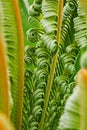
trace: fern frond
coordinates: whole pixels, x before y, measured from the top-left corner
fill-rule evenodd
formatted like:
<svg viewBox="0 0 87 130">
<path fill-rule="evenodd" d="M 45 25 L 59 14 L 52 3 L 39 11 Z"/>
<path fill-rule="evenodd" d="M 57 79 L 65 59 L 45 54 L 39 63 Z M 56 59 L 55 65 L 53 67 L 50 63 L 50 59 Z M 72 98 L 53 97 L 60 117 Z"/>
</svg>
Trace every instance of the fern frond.
<svg viewBox="0 0 87 130">
<path fill-rule="evenodd" d="M 64 113 L 61 117 L 60 119 L 60 123 L 58 128 L 59 130 L 66 129 L 77 129 L 75 130 L 82 129 L 86 129 L 86 123 L 83 122 L 86 120 L 86 109 L 87 111 L 86 105 L 83 104 L 86 104 L 87 101 L 86 96 L 86 84 L 87 84 L 86 80 L 87 76 L 87 72 L 86 67 L 87 69 L 86 63 L 87 49 L 85 48 L 82 49 L 81 47 L 81 56 L 80 54 L 79 58 L 81 60 L 76 62 L 80 62 L 76 65 L 80 64 L 79 66 L 79 70 L 81 66 L 83 68 L 80 70 L 79 71 L 77 74 L 76 79 L 75 77 L 78 86 L 76 87 L 75 88 L 73 93 L 69 98 L 66 103 Z M 83 97 L 83 101 L 82 99 Z M 77 70 L 78 72 L 78 69 Z M 74 119 L 76 120 L 73 120 Z"/>
<path fill-rule="evenodd" d="M 25 81 L 24 84 L 24 97 L 23 106 L 22 115 L 23 113 L 22 118 L 22 129 L 24 130 L 29 128 L 30 130 L 29 121 L 29 116 L 31 113 L 33 106 L 33 89 L 34 85 L 33 80 L 33 73 L 35 66 L 36 63 L 34 62 L 36 62 L 35 49 L 33 46 L 32 48 L 27 45 L 25 47 L 25 59 L 24 57 L 25 65 L 25 73 L 24 78 L 25 76 L 24 81 Z M 31 118 L 30 121 L 32 121 Z"/>
<path fill-rule="evenodd" d="M 80 119 L 79 108 L 79 89 L 77 86 L 74 90 L 74 92 L 69 98 L 67 101 L 65 108 L 64 113 L 61 117 L 60 119 L 60 123 L 58 129 L 60 130 L 73 129 L 78 130 L 80 125 L 80 121 L 77 119 Z M 70 117 L 73 116 L 72 118 Z"/>
<path fill-rule="evenodd" d="M 58 121 L 63 111 L 66 100 L 70 94 L 71 94 L 73 89 L 75 85 L 73 81 L 73 80 L 69 83 L 70 74 L 71 76 L 75 70 L 74 66 L 75 60 L 75 58 L 76 54 L 71 51 L 75 49 L 75 47 L 70 47 L 72 48 L 70 52 L 69 52 L 66 57 L 63 53 L 64 53 L 69 49 L 65 49 L 67 48 L 67 45 L 71 44 L 73 46 L 77 46 L 74 43 L 74 35 L 72 35 L 71 36 L 73 29 L 74 31 L 73 26 L 72 22 L 73 24 L 72 18 L 75 17 L 76 13 L 74 16 L 74 11 L 76 10 L 77 6 L 76 1 L 71 1 L 67 2 L 64 8 L 65 9 L 67 10 L 62 13 L 64 13 L 63 15 L 63 19 L 62 28 L 63 26 L 61 33 L 61 37 L 59 47 L 58 54 L 58 56 L 59 54 L 58 59 L 56 67 L 54 79 L 56 79 L 63 76 L 65 80 L 66 79 L 68 78 L 68 82 L 65 82 L 59 85 L 55 83 L 57 82 L 53 82 L 52 91 L 51 89 L 50 97 L 49 101 L 53 100 L 54 103 L 57 108 L 58 109 L 54 112 L 56 112 L 55 121 L 53 120 L 54 123 L 51 127 L 51 123 L 48 121 L 50 120 L 49 117 L 52 117 L 52 114 L 48 113 L 50 114 L 46 116 L 47 122 L 46 120 L 45 124 L 49 124 L 47 125 L 49 129 L 56 129 L 58 124 Z M 65 61 L 61 58 L 64 55 L 64 60 L 65 58 L 66 65 L 62 63 Z M 63 79 L 59 79 L 58 82 L 61 82 L 62 80 Z M 69 29 L 71 29 L 70 24 L 72 27 L 72 31 Z M 50 109 L 49 111 L 51 110 L 50 106 L 47 107 Z M 69 9 L 72 7 L 70 7 L 72 5 L 73 9 Z M 69 60 L 67 56 L 68 56 L 69 55 L 70 57 Z M 69 24 L 68 26 L 68 19 L 70 23 Z M 65 21 L 67 21 L 67 26 L 65 22 Z M 59 96 L 57 98 L 57 92 Z M 57 100 L 55 104 L 55 99 L 57 99 Z M 71 4 L 69 2 L 70 2 L 73 4 L 69 5 Z M 68 68 L 70 65 L 70 69 Z M 51 107 L 55 107 L 53 106 L 55 105 L 51 106 Z M 69 12 L 70 16 L 68 14 Z M 64 15 L 65 13 L 65 17 Z M 64 32 L 64 36 L 63 34 Z M 68 42 L 67 40 L 68 38 Z M 57 121 L 56 119 L 57 117 Z"/>
<path fill-rule="evenodd" d="M 12 96 L 13 100 L 13 107 L 11 113 L 11 119 L 14 124 L 16 127 L 16 129 L 21 129 L 22 106 L 23 91 L 24 73 L 23 69 L 24 65 L 23 57 L 24 53 L 23 46 L 23 39 L 22 24 L 20 18 L 20 16 L 18 4 L 17 0 L 16 1 L 14 0 L 13 1 L 9 0 L 0 0 L 0 4 L 2 11 L 2 17 L 0 17 L 1 22 L 0 22 L 2 29 L 3 37 L 2 37 L 5 42 L 4 45 L 6 50 L 7 60 L 9 76 L 11 87 Z"/>
<path fill-rule="evenodd" d="M 29 10 L 29 15 L 31 16 L 35 16 L 36 17 L 40 15 L 41 11 L 42 0 L 34 0 L 32 5 L 30 6 L 28 12 Z"/>
<path fill-rule="evenodd" d="M 63 15 L 61 19 L 62 14 L 60 16 L 57 11 L 61 12 L 62 13 L 62 9 L 61 11 L 58 10 L 59 5 L 59 1 L 52 1 L 54 0 L 47 1 L 43 0 L 42 2 L 40 14 L 39 21 L 37 16 L 34 17 L 38 19 L 36 21 L 40 22 L 41 26 L 40 25 L 41 30 L 40 30 L 35 27 L 28 30 L 29 34 L 29 39 L 32 43 L 36 41 L 35 55 L 36 53 L 36 63 L 34 67 L 34 72 L 32 78 L 33 84 L 30 83 L 31 78 L 30 80 L 29 78 L 29 85 L 33 87 L 31 87 L 32 93 L 31 91 L 32 96 L 31 99 L 27 99 L 28 101 L 32 100 L 32 107 L 29 103 L 29 109 L 31 109 L 31 112 L 29 113 L 29 117 L 25 118 L 28 119 L 29 126 L 25 125 L 30 129 L 33 129 L 38 130 L 36 129 L 41 129 L 46 130 L 44 129 L 54 130 L 56 129 L 59 123 L 59 119 L 61 115 L 63 112 L 66 101 L 72 92 L 74 87 L 75 87 L 74 77 L 77 71 L 75 67 L 77 64 L 77 56 L 80 49 L 76 43 L 76 37 L 74 37 L 75 30 L 74 29 L 75 25 L 73 21 L 74 18 L 78 17 L 77 8 L 78 8 L 77 1 L 75 0 L 68 0 L 64 2 Z M 27 61 L 27 57 L 32 63 L 32 58 L 26 56 Z M 31 14 L 33 18 L 34 15 Z M 32 36 L 31 34 L 36 34 Z M 62 22 L 62 26 L 61 28 L 61 24 Z M 61 31 L 61 36 L 60 34 Z M 30 65 L 28 68 L 29 69 Z M 28 72 L 31 73 L 30 71 Z"/>
<path fill-rule="evenodd" d="M 74 20 L 74 23 L 75 27 L 74 25 L 75 31 L 75 38 L 77 45 L 80 49 L 86 46 L 87 44 L 87 37 L 86 39 L 87 33 L 87 29 L 86 25 L 87 27 L 86 19 L 85 15 L 80 6 L 78 9 L 78 18 L 77 16 Z M 84 45 L 83 43 L 84 41 Z"/>
</svg>

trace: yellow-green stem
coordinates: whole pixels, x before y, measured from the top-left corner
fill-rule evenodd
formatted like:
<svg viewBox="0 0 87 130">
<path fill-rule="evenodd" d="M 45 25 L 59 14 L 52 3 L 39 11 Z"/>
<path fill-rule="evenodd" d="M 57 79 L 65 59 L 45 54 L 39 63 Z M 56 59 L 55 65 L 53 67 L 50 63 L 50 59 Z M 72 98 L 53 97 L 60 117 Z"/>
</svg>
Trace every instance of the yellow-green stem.
<svg viewBox="0 0 87 130">
<path fill-rule="evenodd" d="M 18 4 L 18 1 L 17 0 L 13 0 L 14 9 L 16 17 L 18 32 L 19 43 L 18 46 L 19 50 L 18 54 L 19 60 L 19 65 L 18 63 L 19 67 L 19 77 L 18 82 L 19 80 L 18 85 L 19 89 L 18 93 L 19 97 L 18 102 L 19 103 L 18 106 L 18 110 L 16 115 L 17 115 L 16 125 L 16 129 L 19 130 L 21 130 L 22 116 L 22 111 L 23 99 L 23 95 L 24 81 L 24 40 L 23 35 L 22 24 L 21 19 L 20 12 Z"/>
<path fill-rule="evenodd" d="M 53 58 L 51 69 L 50 75 L 49 76 L 48 83 L 46 87 L 46 92 L 44 102 L 44 104 L 42 112 L 41 120 L 39 126 L 39 130 L 42 130 L 43 128 L 44 122 L 46 111 L 48 104 L 50 93 L 51 90 L 54 77 L 56 65 L 58 57 L 57 53 L 58 55 L 58 50 L 57 52 Z M 60 0 L 59 2 L 58 15 L 58 32 L 57 37 L 58 45 L 60 42 L 61 31 L 62 21 L 62 16 L 63 4 L 63 0 Z"/>
</svg>

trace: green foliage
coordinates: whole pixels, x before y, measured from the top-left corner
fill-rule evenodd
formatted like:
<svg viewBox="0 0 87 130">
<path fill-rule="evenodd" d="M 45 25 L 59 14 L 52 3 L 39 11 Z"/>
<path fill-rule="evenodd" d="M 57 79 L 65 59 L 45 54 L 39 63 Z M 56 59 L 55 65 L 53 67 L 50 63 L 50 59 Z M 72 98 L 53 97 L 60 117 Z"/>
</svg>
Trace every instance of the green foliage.
<svg viewBox="0 0 87 130">
<path fill-rule="evenodd" d="M 22 103 L 23 83 L 23 67 L 24 69 L 23 62 L 23 37 L 20 19 L 19 10 L 17 9 L 19 9 L 17 1 L 5 0 L 0 0 L 0 30 L 1 30 L 0 34 L 4 42 L 3 42 L 6 53 L 6 63 L 8 70 L 9 80 L 8 80 L 10 91 L 10 97 L 12 96 L 13 101 L 13 105 L 10 111 L 10 115 L 11 120 L 16 128 L 16 129 L 20 130 L 21 124 L 21 117 Z M 20 31 L 20 35 L 19 33 Z"/>
<path fill-rule="evenodd" d="M 79 87 L 75 87 L 73 94 L 71 95 L 67 101 L 64 112 L 65 113 L 61 116 L 59 125 L 58 130 L 74 130 L 72 129 L 77 130 L 79 130 L 80 124 L 80 111 L 79 113 L 80 109 L 79 111 L 80 106 L 79 102 L 80 92 L 79 94 L 80 90 L 79 92 Z"/>
<path fill-rule="evenodd" d="M 78 120 L 80 116 L 78 112 L 79 107 L 78 100 L 79 95 L 77 95 L 78 91 L 79 91 L 78 87 L 74 89 L 75 94 L 74 92 L 73 94 L 73 90 L 76 85 L 74 79 L 76 74 L 79 70 L 81 66 L 80 63 L 80 58 L 83 52 L 84 52 L 84 47 L 86 50 L 87 42 L 87 33 L 86 18 L 84 13 L 79 5 L 77 0 L 65 0 L 64 3 L 62 21 L 62 28 L 61 32 L 60 43 L 58 43 L 58 27 L 59 15 L 58 17 L 59 0 L 42 0 L 34 0 L 32 4 L 29 8 L 29 24 L 31 24 L 31 26 L 27 32 L 27 39 L 31 42 L 34 47 L 26 46 L 25 49 L 25 89 L 24 94 L 23 117 L 23 130 L 27 129 L 32 130 L 42 130 L 41 126 L 42 122 L 43 115 L 43 111 L 47 110 L 44 114 L 45 118 L 43 122 L 43 130 L 53 130 L 62 129 L 60 130 L 67 129 L 79 129 L 79 120 Z M 49 88 L 48 83 L 51 76 L 53 60 L 54 56 L 55 58 L 56 52 L 58 56 L 55 71 L 52 82 L 51 90 L 47 88 Z M 35 49 L 34 50 L 33 54 L 30 54 L 33 49 Z M 70 116 L 75 116 L 75 120 Z M 48 99 L 47 107 L 46 108 L 46 103 Z M 68 98 L 72 93 L 72 95 L 68 100 Z M 48 93 L 50 93 L 50 96 L 48 96 Z M 28 50 L 30 53 L 27 53 Z M 77 115 L 75 114 L 72 113 L 77 113 Z M 36 26 L 32 26 L 34 24 Z"/>
<path fill-rule="evenodd" d="M 85 13 L 87 8 L 82 7 L 86 10 L 84 12 L 78 0 L 65 0 L 62 11 L 62 19 L 61 16 L 61 9 L 60 11 L 61 4 L 61 0 L 19 0 L 20 7 L 21 9 L 22 23 L 24 31 L 25 49 L 25 55 L 24 60 L 25 64 L 24 66 L 25 72 L 23 80 L 23 64 L 21 68 L 23 52 L 22 48 L 21 50 L 22 41 L 21 39 L 22 35 L 20 28 L 21 22 L 19 25 L 17 18 L 17 10 L 15 14 L 14 8 L 15 10 L 15 4 L 10 0 L 0 0 L 0 23 L 1 35 L 3 32 L 3 41 L 6 52 L 8 68 L 9 82 L 11 90 L 13 101 L 13 107 L 11 110 L 11 119 L 14 124 L 18 130 L 21 124 L 21 118 L 22 100 L 20 100 L 22 97 L 23 83 L 22 85 L 24 79 L 24 96 L 22 116 L 22 130 L 64 130 L 73 129 L 78 130 L 82 128 L 80 118 L 82 117 L 80 112 L 80 107 L 84 111 L 87 107 L 82 107 L 87 101 L 85 97 L 86 93 L 85 89 L 80 88 L 76 84 L 75 79 L 77 79 L 76 73 L 82 68 L 87 68 L 87 62 L 86 64 L 87 54 L 87 18 Z M 84 103 L 79 103 L 80 92 L 82 92 Z M 80 80 L 79 81 L 79 86 L 84 86 Z M 85 114 L 82 116 L 86 118 Z M 62 26 L 60 25 L 62 20 Z M 83 91 L 79 90 L 82 89 Z"/>
<path fill-rule="evenodd" d="M 20 9 L 21 13 L 22 22 L 24 34 L 24 41 L 25 45 L 29 43 L 29 41 L 27 39 L 26 32 L 29 27 L 30 27 L 28 23 L 28 19 L 27 21 L 28 17 L 28 14 L 23 2 L 23 0 L 19 0 Z"/>
<path fill-rule="evenodd" d="M 3 25 L 2 27 L 4 31 L 4 36 L 6 43 L 5 48 L 6 46 L 7 52 L 5 53 L 7 53 L 9 68 L 9 74 L 10 82 L 11 86 L 15 87 L 14 92 L 16 88 L 15 84 L 16 86 L 17 84 L 17 79 L 16 81 L 17 76 L 17 72 L 18 68 L 17 63 L 18 59 L 17 58 L 17 50 L 16 48 L 18 39 L 17 36 L 17 30 L 15 26 L 16 26 L 15 22 L 14 18 L 15 20 L 15 16 L 12 15 L 14 15 L 13 8 L 9 8 L 13 5 L 12 4 L 11 2 L 8 2 L 8 6 L 7 7 L 7 2 L 3 2 L 1 7 L 3 11 L 4 15 L 3 13 L 2 20 Z M 12 12 L 12 14 L 9 13 Z M 14 25 L 14 26 L 11 25 L 15 24 Z M 14 71 L 14 72 L 12 71 L 13 69 Z M 13 96 L 14 98 L 14 93 Z M 10 23 L 9 21 L 10 19 Z M 15 67 L 14 65 L 15 63 Z"/>
<path fill-rule="evenodd" d="M 82 116 L 80 112 L 80 107 L 81 109 L 80 102 L 81 102 L 80 99 L 80 91 L 83 91 L 83 87 L 82 90 L 78 87 L 77 86 L 74 90 L 73 94 L 70 97 L 67 101 L 64 112 L 65 113 L 61 116 L 60 121 L 59 128 L 58 126 L 59 130 L 73 129 L 78 130 L 79 130 L 81 126 L 81 119 L 80 119 Z M 74 18 L 74 22 L 75 26 L 74 24 L 75 32 L 75 37 L 76 43 L 78 47 L 80 50 L 80 51 L 77 57 L 75 65 L 76 72 L 78 72 L 81 67 L 83 68 L 87 68 L 86 63 L 86 56 L 87 50 L 86 35 L 87 35 L 85 29 L 86 31 L 86 20 L 84 12 L 80 9 L 82 8 L 80 6 L 78 9 L 78 17 Z M 84 44 L 82 44 L 82 39 L 83 41 Z M 80 82 L 79 80 L 79 85 L 81 85 Z M 84 110 L 83 114 L 85 112 Z M 82 105 L 83 107 L 83 104 Z"/>
</svg>

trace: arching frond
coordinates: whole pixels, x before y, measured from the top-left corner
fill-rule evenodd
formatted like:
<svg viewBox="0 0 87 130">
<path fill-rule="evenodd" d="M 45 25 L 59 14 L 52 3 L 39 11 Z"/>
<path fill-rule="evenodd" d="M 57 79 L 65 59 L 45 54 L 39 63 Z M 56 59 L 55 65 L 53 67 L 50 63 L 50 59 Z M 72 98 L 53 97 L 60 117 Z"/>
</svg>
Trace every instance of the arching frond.
<svg viewBox="0 0 87 130">
<path fill-rule="evenodd" d="M 0 11 L 1 9 L 0 18 L 0 26 L 2 29 L 1 31 L 2 35 L 0 34 L 4 42 L 3 43 L 4 49 L 5 47 L 6 55 L 6 62 L 8 66 L 9 81 L 8 80 L 10 87 L 11 91 L 13 100 L 13 106 L 11 112 L 11 119 L 14 124 L 16 128 L 17 129 L 21 129 L 21 121 L 22 107 L 23 93 L 24 71 L 24 64 L 23 57 L 24 53 L 23 46 L 23 38 L 22 25 L 20 17 L 19 9 L 18 5 L 18 1 L 12 0 L 0 0 Z M 4 65 L 4 62 L 3 63 Z"/>
</svg>

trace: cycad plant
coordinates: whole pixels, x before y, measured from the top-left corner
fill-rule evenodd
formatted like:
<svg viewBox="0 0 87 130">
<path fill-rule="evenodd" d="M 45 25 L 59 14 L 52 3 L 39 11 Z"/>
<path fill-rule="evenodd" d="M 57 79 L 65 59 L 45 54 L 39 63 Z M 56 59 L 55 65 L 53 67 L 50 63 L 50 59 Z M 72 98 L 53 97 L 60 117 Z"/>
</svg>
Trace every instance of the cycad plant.
<svg viewBox="0 0 87 130">
<path fill-rule="evenodd" d="M 87 61 L 87 29 L 86 4 L 86 0 L 82 5 L 82 0 L 22 0 L 0 0 L 0 110 L 2 114 L 0 116 L 0 129 L 3 130 L 4 129 L 9 130 L 14 128 L 10 128 L 9 123 L 7 128 L 5 128 L 7 125 L 5 120 L 10 120 L 16 130 L 86 130 L 87 128 L 86 124 L 87 118 L 87 99 L 86 95 L 87 83 Z M 24 31 L 24 46 L 23 43 L 23 36 L 22 27 Z M 4 114 L 8 117 L 6 118 L 2 115 Z M 28 22 L 26 22 L 26 17 Z"/>
</svg>

